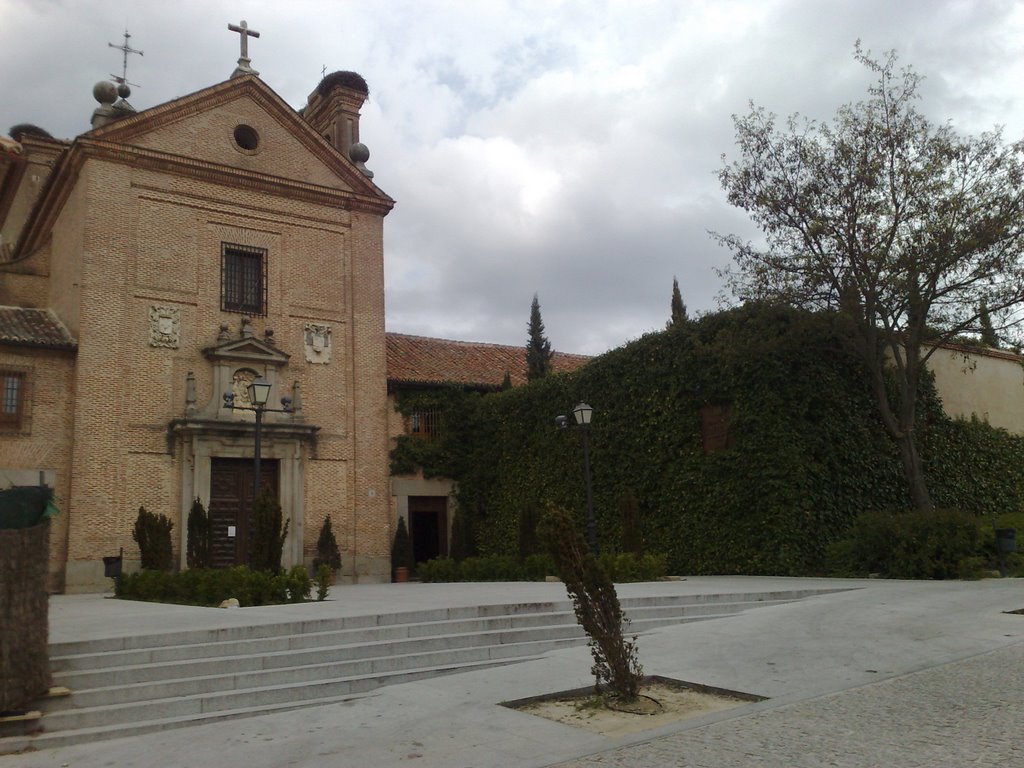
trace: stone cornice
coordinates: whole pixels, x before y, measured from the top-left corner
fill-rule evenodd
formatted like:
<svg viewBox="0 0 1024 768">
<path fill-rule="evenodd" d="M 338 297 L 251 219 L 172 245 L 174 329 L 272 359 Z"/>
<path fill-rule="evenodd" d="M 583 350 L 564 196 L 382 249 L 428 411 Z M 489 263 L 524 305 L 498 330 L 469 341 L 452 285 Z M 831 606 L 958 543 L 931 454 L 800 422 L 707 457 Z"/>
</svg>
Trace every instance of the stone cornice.
<svg viewBox="0 0 1024 768">
<path fill-rule="evenodd" d="M 253 441 L 255 434 L 255 422 L 189 418 L 176 418 L 168 422 L 166 436 L 168 453 L 174 455 L 179 438 L 187 439 L 199 435 L 221 438 L 243 438 Z M 321 430 L 320 426 L 296 422 L 264 422 L 261 426 L 261 434 L 265 440 L 295 441 L 308 444 L 315 450 L 317 433 Z"/>
<path fill-rule="evenodd" d="M 141 147 L 82 137 L 76 145 L 84 155 L 147 169 L 192 178 L 234 188 L 252 190 L 305 201 L 385 216 L 395 205 L 391 198 L 368 195 L 223 165 Z"/>
<path fill-rule="evenodd" d="M 229 167 L 154 150 L 83 137 L 76 141 L 71 150 L 61 158 L 23 232 L 13 261 L 19 260 L 35 249 L 52 226 L 72 190 L 86 158 L 94 158 L 201 180 L 220 185 L 262 192 L 288 198 L 382 216 L 387 215 L 395 204 L 391 198 L 370 196 L 251 171 Z"/>
<path fill-rule="evenodd" d="M 212 419 L 200 419 L 178 418 L 170 421 L 167 428 L 171 434 L 182 435 L 199 433 L 223 436 L 246 436 L 255 434 L 255 423 L 247 421 L 228 421 Z M 295 422 L 278 422 L 264 421 L 261 426 L 262 434 L 284 439 L 311 440 L 320 430 L 321 426 Z"/>
</svg>

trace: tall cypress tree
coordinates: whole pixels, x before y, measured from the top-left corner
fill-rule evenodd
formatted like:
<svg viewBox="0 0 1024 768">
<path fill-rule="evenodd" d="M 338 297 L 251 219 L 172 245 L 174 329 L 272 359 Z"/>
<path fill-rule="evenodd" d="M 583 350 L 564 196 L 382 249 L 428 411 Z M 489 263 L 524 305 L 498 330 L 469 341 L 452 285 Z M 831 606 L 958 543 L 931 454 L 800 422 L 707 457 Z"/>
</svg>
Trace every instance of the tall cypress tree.
<svg viewBox="0 0 1024 768">
<path fill-rule="evenodd" d="M 999 339 L 993 327 L 986 303 L 982 302 L 979 309 L 980 339 L 981 343 L 985 346 L 997 349 L 999 346 Z"/>
<path fill-rule="evenodd" d="M 544 327 L 541 316 L 538 298 L 536 293 L 533 298 L 528 329 L 529 333 L 526 347 L 527 369 L 527 380 L 533 380 L 541 377 L 550 373 L 552 353 L 551 345 L 544 334 Z"/>
<path fill-rule="evenodd" d="M 666 327 L 670 328 L 681 325 L 688 321 L 688 317 L 686 307 L 682 300 L 677 278 L 674 275 L 671 303 L 671 315 Z"/>
</svg>

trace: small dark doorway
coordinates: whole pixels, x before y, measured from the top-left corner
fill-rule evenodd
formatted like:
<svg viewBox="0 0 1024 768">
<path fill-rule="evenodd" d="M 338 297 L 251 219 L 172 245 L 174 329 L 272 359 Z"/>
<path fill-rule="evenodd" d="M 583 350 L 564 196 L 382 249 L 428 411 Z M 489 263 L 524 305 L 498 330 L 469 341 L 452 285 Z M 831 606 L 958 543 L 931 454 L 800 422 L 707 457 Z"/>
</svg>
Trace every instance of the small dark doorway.
<svg viewBox="0 0 1024 768">
<path fill-rule="evenodd" d="M 421 497 L 409 497 L 408 504 L 411 537 L 413 546 L 414 560 L 417 563 L 448 555 L 447 531 L 447 496 L 423 496 Z"/>
<path fill-rule="evenodd" d="M 211 566 L 218 568 L 246 564 L 248 560 L 249 535 L 254 463 L 252 459 L 212 458 L 211 463 L 211 479 L 209 513 L 211 528 Z M 261 486 L 269 486 L 274 494 L 278 494 L 279 486 L 278 460 L 261 459 Z"/>
</svg>

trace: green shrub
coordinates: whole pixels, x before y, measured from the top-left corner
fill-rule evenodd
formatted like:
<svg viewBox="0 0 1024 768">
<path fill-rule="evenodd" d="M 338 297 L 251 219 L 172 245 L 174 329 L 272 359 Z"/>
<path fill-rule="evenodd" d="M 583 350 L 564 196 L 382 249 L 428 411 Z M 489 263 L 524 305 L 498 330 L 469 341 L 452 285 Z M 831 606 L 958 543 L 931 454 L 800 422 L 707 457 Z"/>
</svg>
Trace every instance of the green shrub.
<svg viewBox="0 0 1024 768">
<path fill-rule="evenodd" d="M 450 548 L 450 555 L 452 559 L 459 561 L 477 554 L 474 544 L 470 518 L 461 511 L 456 510 L 452 522 Z"/>
<path fill-rule="evenodd" d="M 321 564 L 317 569 L 316 574 L 317 596 L 317 601 L 323 601 L 328 596 L 333 576 L 331 568 L 326 564 Z"/>
<path fill-rule="evenodd" d="M 855 521 L 845 542 L 838 543 L 829 548 L 829 557 L 833 559 L 829 570 L 837 575 L 866 575 L 875 573 L 888 578 L 925 579 L 945 579 L 976 575 L 978 570 L 975 558 L 982 554 L 982 531 L 977 517 L 959 510 L 915 510 L 906 512 L 876 511 L 863 513 Z"/>
<path fill-rule="evenodd" d="M 197 497 L 193 502 L 187 520 L 187 545 L 186 560 L 188 568 L 192 569 L 196 568 L 200 569 L 210 567 L 211 542 L 211 526 L 208 514 L 200 501 Z"/>
<path fill-rule="evenodd" d="M 481 582 L 504 581 L 530 581 L 543 580 L 547 576 L 555 574 L 555 566 L 549 554 L 533 554 L 521 562 L 514 556 L 470 557 L 458 562 L 450 558 L 438 558 L 417 564 L 417 572 L 422 582 Z"/>
<path fill-rule="evenodd" d="M 518 558 L 511 555 L 494 555 L 486 557 L 468 557 L 459 564 L 459 580 L 469 582 L 502 581 L 522 581 L 522 570 Z"/>
<path fill-rule="evenodd" d="M 518 553 L 520 560 L 524 560 L 528 557 L 537 553 L 538 545 L 536 533 L 537 517 L 536 507 L 532 504 L 528 504 L 519 512 L 518 539 Z"/>
<path fill-rule="evenodd" d="M 253 571 L 280 572 L 284 543 L 290 523 L 283 520 L 283 511 L 275 494 L 265 487 L 260 492 L 253 507 L 249 565 Z"/>
<path fill-rule="evenodd" d="M 411 575 L 415 567 L 412 545 L 405 519 L 400 517 L 396 528 L 391 551 L 391 559 L 392 573 L 399 567 L 407 568 Z"/>
<path fill-rule="evenodd" d="M 594 663 L 592 669 L 598 689 L 605 684 L 623 701 L 634 701 L 638 696 L 642 673 L 634 637 L 630 640 L 624 637 L 624 628 L 630 623 L 622 611 L 614 585 L 584 541 L 572 516 L 566 510 L 550 505 L 540 524 L 540 534 L 547 545 L 569 596 L 572 600 L 577 621 L 587 634 Z"/>
<path fill-rule="evenodd" d="M 1005 561 L 1006 575 L 1013 577 L 1024 577 L 1024 556 L 1020 553 L 1010 553 L 1005 556 Z"/>
<path fill-rule="evenodd" d="M 857 565 L 855 557 L 855 541 L 850 538 L 844 538 L 830 543 L 827 547 L 826 554 L 826 574 L 836 577 L 854 577 L 866 575 L 866 572 L 861 572 Z"/>
<path fill-rule="evenodd" d="M 157 515 L 147 511 L 144 506 L 140 506 L 133 530 L 133 538 L 139 547 L 141 559 L 141 567 L 146 570 L 170 571 L 173 567 L 173 552 L 171 538 L 171 531 L 174 525 L 167 517 L 161 514 Z"/>
<path fill-rule="evenodd" d="M 227 599 L 236 598 L 242 606 L 265 605 L 302 602 L 310 598 L 312 583 L 304 566 L 296 566 L 286 573 L 274 574 L 268 571 L 253 571 L 243 565 L 228 569 L 192 569 L 175 574 L 162 571 L 146 570 L 124 575 L 116 584 L 115 596 L 126 599 L 198 605 L 215 606 Z"/>
<path fill-rule="evenodd" d="M 650 553 L 638 556 L 629 552 L 622 553 L 603 553 L 599 558 L 602 567 L 615 583 L 654 581 L 666 575 L 667 571 L 667 555 Z"/>
<path fill-rule="evenodd" d="M 621 546 L 623 552 L 634 554 L 638 557 L 643 554 L 643 545 L 640 518 L 639 502 L 634 492 L 630 488 L 619 501 L 619 507 L 621 522 Z"/>
<path fill-rule="evenodd" d="M 1014 529 L 1017 533 L 1017 548 L 1024 546 L 1024 513 L 1005 513 L 996 516 L 987 518 L 981 525 L 981 546 L 985 570 L 995 571 L 1000 569 L 1000 560 L 995 541 L 995 530 L 1005 528 Z M 1024 575 L 1024 558 L 1018 553 L 1006 553 L 1003 558 L 1002 564 L 1005 570 L 1006 575 L 1016 577 Z"/>
<path fill-rule="evenodd" d="M 305 566 L 301 565 L 295 565 L 288 572 L 286 578 L 286 585 L 288 602 L 294 603 L 303 602 L 309 600 L 311 595 L 312 583 L 309 573 Z"/>
<path fill-rule="evenodd" d="M 456 582 L 462 580 L 459 578 L 460 570 L 459 563 L 452 558 L 437 558 L 418 564 L 417 572 L 422 582 Z"/>
<path fill-rule="evenodd" d="M 550 554 L 544 553 L 531 555 L 524 560 L 522 566 L 522 570 L 523 580 L 532 581 L 543 581 L 546 577 L 556 575 L 556 570 L 554 562 Z"/>
<path fill-rule="evenodd" d="M 550 554 L 535 554 L 527 557 L 520 563 L 515 557 L 497 555 L 467 558 L 460 562 L 450 558 L 438 558 L 417 564 L 417 572 L 422 582 L 541 581 L 556 574 L 555 563 Z M 667 559 L 665 555 L 649 553 L 638 557 L 629 553 L 604 553 L 599 559 L 602 567 L 616 583 L 620 583 L 657 580 L 667 574 Z"/>
<path fill-rule="evenodd" d="M 319 572 L 320 566 L 325 565 L 333 572 L 338 572 L 341 568 L 341 557 L 337 541 L 332 528 L 330 514 L 324 521 L 317 540 L 317 555 L 313 562 L 314 571 Z"/>
<path fill-rule="evenodd" d="M 967 580 L 976 580 L 982 578 L 989 570 L 988 563 L 985 557 L 979 555 L 961 559 L 958 564 L 959 578 Z"/>
</svg>

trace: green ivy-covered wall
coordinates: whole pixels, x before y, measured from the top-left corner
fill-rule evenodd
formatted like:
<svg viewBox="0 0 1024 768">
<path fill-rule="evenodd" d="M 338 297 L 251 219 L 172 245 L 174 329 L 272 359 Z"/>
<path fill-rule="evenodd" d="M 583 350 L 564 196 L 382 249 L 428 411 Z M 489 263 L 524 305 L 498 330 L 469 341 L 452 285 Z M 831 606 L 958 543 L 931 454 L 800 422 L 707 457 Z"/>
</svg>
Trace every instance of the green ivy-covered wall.
<svg viewBox="0 0 1024 768">
<path fill-rule="evenodd" d="M 585 504 L 580 437 L 576 428 L 558 429 L 553 419 L 583 400 L 595 408 L 590 436 L 594 502 L 602 550 L 620 549 L 620 500 L 630 491 L 639 499 L 645 547 L 668 554 L 670 573 L 808 574 L 820 571 L 827 543 L 841 535 L 862 510 L 906 507 L 905 487 L 894 445 L 881 427 L 860 361 L 846 350 L 839 318 L 783 308 L 750 304 L 639 339 L 597 358 L 573 374 L 553 375 L 514 390 L 483 395 L 444 390 L 445 437 L 429 447 L 401 437 L 392 458 L 399 468 L 414 466 L 456 480 L 460 513 L 470 517 L 477 547 L 482 554 L 515 554 L 520 510 L 548 501 L 576 510 L 582 523 Z M 936 504 L 985 514 L 1020 510 L 1024 484 L 1024 440 L 976 422 L 953 421 L 945 417 L 932 387 L 922 392 L 921 441 Z M 705 454 L 701 437 L 700 407 L 707 404 L 731 405 L 730 447 Z"/>
</svg>

